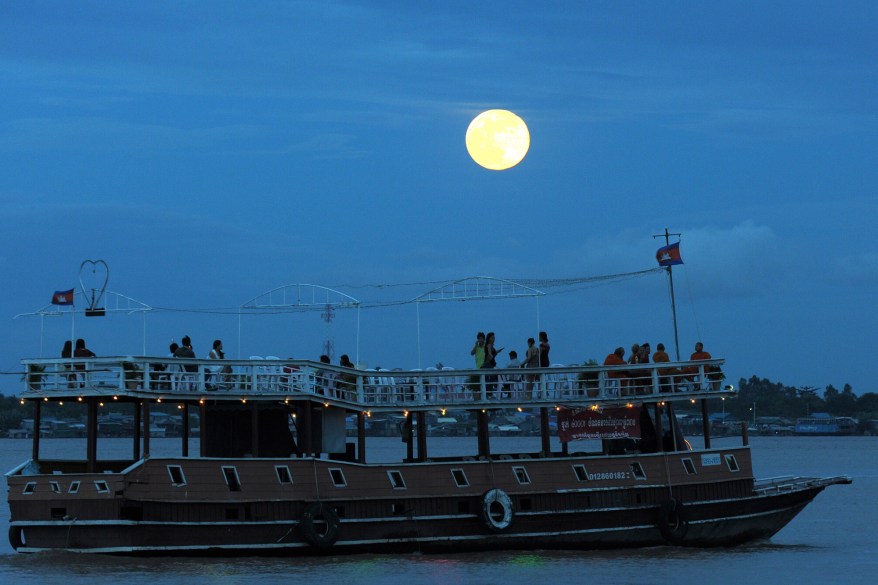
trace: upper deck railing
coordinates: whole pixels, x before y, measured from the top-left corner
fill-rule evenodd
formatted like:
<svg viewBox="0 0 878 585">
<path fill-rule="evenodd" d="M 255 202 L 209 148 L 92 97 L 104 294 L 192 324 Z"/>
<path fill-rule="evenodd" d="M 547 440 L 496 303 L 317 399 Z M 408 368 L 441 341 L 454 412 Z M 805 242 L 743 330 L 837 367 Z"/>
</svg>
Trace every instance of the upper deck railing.
<svg viewBox="0 0 878 585">
<path fill-rule="evenodd" d="M 618 366 L 595 366 L 577 365 L 534 368 L 457 370 L 452 368 L 416 370 L 358 370 L 303 360 L 216 360 L 129 356 L 74 359 L 38 359 L 22 360 L 26 370 L 22 398 L 62 399 L 66 397 L 124 395 L 172 400 L 209 398 L 215 400 L 308 398 L 343 405 L 359 410 L 395 410 L 506 404 L 510 406 L 639 401 L 655 398 L 670 400 L 729 394 L 734 390 L 722 384 L 721 359 L 681 362 Z"/>
</svg>

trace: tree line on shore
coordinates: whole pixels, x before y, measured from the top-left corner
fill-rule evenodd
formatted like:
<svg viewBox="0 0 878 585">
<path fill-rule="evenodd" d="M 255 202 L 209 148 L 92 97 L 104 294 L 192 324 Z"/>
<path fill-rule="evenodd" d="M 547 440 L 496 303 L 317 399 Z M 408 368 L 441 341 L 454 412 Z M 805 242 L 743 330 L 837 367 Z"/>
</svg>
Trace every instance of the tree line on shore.
<svg viewBox="0 0 878 585">
<path fill-rule="evenodd" d="M 761 417 L 774 416 L 793 420 L 821 412 L 836 416 L 845 416 L 857 418 L 863 423 L 870 420 L 878 419 L 878 394 L 870 392 L 857 396 L 850 384 L 845 384 L 840 391 L 830 384 L 821 391 L 815 387 L 801 387 L 787 386 L 780 382 L 774 382 L 754 375 L 748 379 L 741 378 L 737 386 L 737 395 L 733 398 L 722 401 L 722 410 L 738 420 L 751 420 L 755 413 Z M 6 437 L 10 429 L 21 428 L 23 419 L 33 419 L 33 405 L 30 401 L 22 405 L 17 397 L 3 396 L 0 400 L 0 437 Z M 85 406 L 74 402 L 61 405 L 55 401 L 42 404 L 41 416 L 45 418 L 68 419 L 79 419 L 85 416 Z M 118 411 L 128 413 L 131 406 L 107 405 L 102 414 Z M 169 405 L 155 405 L 160 411 L 164 406 L 168 413 L 175 413 L 176 407 Z M 716 398 L 711 408 L 712 412 L 718 412 L 721 401 Z"/>
</svg>

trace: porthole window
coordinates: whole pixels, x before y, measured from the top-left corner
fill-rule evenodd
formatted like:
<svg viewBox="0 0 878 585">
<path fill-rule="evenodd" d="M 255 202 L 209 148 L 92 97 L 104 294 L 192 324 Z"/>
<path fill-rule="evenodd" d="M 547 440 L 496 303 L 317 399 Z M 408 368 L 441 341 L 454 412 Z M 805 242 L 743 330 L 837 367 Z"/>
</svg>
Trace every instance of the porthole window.
<svg viewBox="0 0 878 585">
<path fill-rule="evenodd" d="M 293 482 L 290 470 L 288 466 L 283 465 L 275 466 L 275 470 L 277 478 L 280 484 L 292 484 Z"/>
<path fill-rule="evenodd" d="M 387 474 L 393 489 L 406 489 L 406 485 L 403 477 L 400 471 L 396 470 L 388 470 Z"/>
<path fill-rule="evenodd" d="M 347 486 L 346 480 L 342 469 L 338 468 L 330 468 L 329 471 L 333 484 L 336 487 L 342 488 Z"/>
<path fill-rule="evenodd" d="M 740 468 L 739 467 L 735 457 L 733 454 L 728 454 L 724 456 L 727 465 L 730 471 L 734 472 L 738 472 Z"/>
<path fill-rule="evenodd" d="M 582 482 L 588 481 L 588 475 L 585 466 L 581 464 L 577 464 L 572 466 L 572 468 L 577 479 L 577 481 Z"/>
<path fill-rule="evenodd" d="M 527 470 L 523 467 L 513 467 L 512 470 L 519 484 L 523 485 L 527 485 L 531 483 Z"/>
<path fill-rule="evenodd" d="M 630 464 L 630 468 L 632 473 L 636 479 L 641 480 L 645 480 L 646 476 L 645 472 L 640 462 L 635 461 Z"/>
<path fill-rule="evenodd" d="M 81 485 L 79 480 L 74 480 L 76 481 L 72 481 L 68 489 L 68 494 L 77 494 L 79 490 Z"/>
<path fill-rule="evenodd" d="M 60 483 L 57 481 L 50 481 L 50 487 L 52 492 L 57 494 L 61 494 L 61 490 Z"/>
<path fill-rule="evenodd" d="M 693 475 L 697 474 L 694 464 L 691 458 L 683 458 L 682 463 L 687 474 L 688 475 Z"/>
<path fill-rule="evenodd" d="M 107 482 L 103 480 L 98 480 L 93 482 L 98 493 L 109 493 L 109 488 Z"/>
<path fill-rule="evenodd" d="M 22 494 L 26 495 L 30 495 L 34 493 L 36 488 L 36 482 L 27 482 L 24 487 L 22 493 Z"/>
<path fill-rule="evenodd" d="M 168 465 L 167 468 L 170 478 L 172 485 L 176 487 L 185 486 L 187 482 L 181 466 L 177 465 Z"/>
<path fill-rule="evenodd" d="M 463 469 L 459 468 L 451 469 L 451 471 L 457 487 L 469 487 L 469 482 L 465 473 Z"/>
<path fill-rule="evenodd" d="M 222 466 L 222 472 L 225 480 L 229 488 L 229 490 L 234 492 L 241 491 L 241 482 L 236 467 L 232 466 Z"/>
</svg>

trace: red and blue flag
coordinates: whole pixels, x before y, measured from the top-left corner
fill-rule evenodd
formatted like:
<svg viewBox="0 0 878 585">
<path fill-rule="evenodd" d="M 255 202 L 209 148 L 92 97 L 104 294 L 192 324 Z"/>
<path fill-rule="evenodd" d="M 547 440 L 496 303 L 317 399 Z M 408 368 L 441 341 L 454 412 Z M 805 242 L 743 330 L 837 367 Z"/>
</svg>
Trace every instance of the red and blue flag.
<svg viewBox="0 0 878 585">
<path fill-rule="evenodd" d="M 683 264 L 679 247 L 679 242 L 658 249 L 656 256 L 659 265 L 665 267 L 679 264 Z"/>
</svg>

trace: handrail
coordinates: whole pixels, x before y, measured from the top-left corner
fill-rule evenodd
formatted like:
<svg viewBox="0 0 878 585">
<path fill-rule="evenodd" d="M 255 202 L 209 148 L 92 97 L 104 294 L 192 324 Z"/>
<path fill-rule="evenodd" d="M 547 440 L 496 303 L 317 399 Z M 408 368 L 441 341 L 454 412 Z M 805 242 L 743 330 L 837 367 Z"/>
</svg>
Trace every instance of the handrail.
<svg viewBox="0 0 878 585">
<path fill-rule="evenodd" d="M 129 393 L 140 396 L 156 395 L 170 399 L 175 395 L 185 398 L 208 395 L 213 399 L 306 397 L 349 406 L 354 409 L 385 410 L 425 407 L 463 407 L 505 405 L 585 404 L 599 402 L 626 402 L 650 399 L 678 400 L 733 393 L 732 387 L 721 387 L 723 359 L 620 366 L 576 365 L 535 368 L 494 369 L 360 370 L 305 360 L 221 360 L 142 356 L 115 356 L 87 358 L 43 358 L 22 360 L 25 369 L 23 398 Z"/>
</svg>

